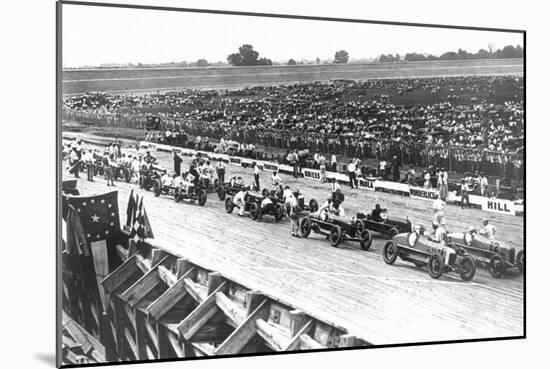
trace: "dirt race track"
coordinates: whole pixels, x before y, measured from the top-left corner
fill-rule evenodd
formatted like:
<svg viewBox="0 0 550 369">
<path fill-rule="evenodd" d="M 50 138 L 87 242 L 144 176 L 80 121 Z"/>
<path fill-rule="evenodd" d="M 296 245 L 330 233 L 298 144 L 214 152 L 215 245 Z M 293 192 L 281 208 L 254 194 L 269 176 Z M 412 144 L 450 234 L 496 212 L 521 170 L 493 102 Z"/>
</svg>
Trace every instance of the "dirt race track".
<svg viewBox="0 0 550 369">
<path fill-rule="evenodd" d="M 398 260 L 392 267 L 384 263 L 380 252 L 387 238 L 374 234 L 375 240 L 369 252 L 362 251 L 357 244 L 344 244 L 334 249 L 325 238 L 314 234 L 307 239 L 291 238 L 288 219 L 275 225 L 268 215 L 261 223 L 248 218 L 226 213 L 223 204 L 214 193 L 210 194 L 204 207 L 187 203 L 175 203 L 169 196 L 154 197 L 153 193 L 139 189 L 138 185 L 117 182 L 115 188 L 107 187 L 102 177 L 97 177 L 95 182 L 87 182 L 83 172 L 77 186 L 83 196 L 118 190 L 121 224 L 125 221 L 126 205 L 131 188 L 142 196 L 155 234 L 154 245 L 173 254 L 188 258 L 191 262 L 219 273 L 243 285 L 302 310 L 314 317 L 330 322 L 373 344 L 386 344 L 515 336 L 523 335 L 523 278 L 514 268 L 498 279 L 491 277 L 487 270 L 479 268 L 472 282 L 463 282 L 458 275 L 445 274 L 438 280 L 432 279 L 425 269 Z M 344 206 L 348 215 L 372 208 L 376 202 L 390 209 L 390 214 L 402 217 L 409 215 L 414 222 L 431 225 L 431 202 L 376 192 L 353 190 L 343 187 L 346 198 Z M 480 226 L 482 218 L 487 217 L 496 225 L 499 239 L 523 246 L 523 218 L 494 214 L 448 205 L 445 211 L 450 232 L 466 230 L 469 225 Z M 330 193 L 329 185 L 282 175 L 283 181 L 294 188 L 299 184 L 308 202 L 311 197 L 321 201 Z M 239 174 L 248 181 L 252 181 L 252 170 L 228 165 L 226 175 Z M 153 153 L 168 170 L 172 168 L 171 154 Z M 261 187 L 269 187 L 270 171 L 261 173 Z M 63 179 L 72 178 L 64 169 Z M 189 163 L 185 157 L 183 167 Z"/>
<path fill-rule="evenodd" d="M 489 60 L 438 61 L 422 62 L 376 63 L 334 65 L 273 66 L 251 67 L 168 68 L 86 69 L 63 70 L 62 75 L 62 95 L 77 95 L 89 91 L 118 92 L 141 92 L 161 90 L 171 90 L 189 88 L 204 89 L 231 89 L 265 85 L 290 84 L 302 82 L 325 81 L 332 79 L 349 79 L 358 80 L 373 79 L 438 77 L 472 75 L 484 75 L 523 74 L 523 59 L 495 59 Z"/>
</svg>

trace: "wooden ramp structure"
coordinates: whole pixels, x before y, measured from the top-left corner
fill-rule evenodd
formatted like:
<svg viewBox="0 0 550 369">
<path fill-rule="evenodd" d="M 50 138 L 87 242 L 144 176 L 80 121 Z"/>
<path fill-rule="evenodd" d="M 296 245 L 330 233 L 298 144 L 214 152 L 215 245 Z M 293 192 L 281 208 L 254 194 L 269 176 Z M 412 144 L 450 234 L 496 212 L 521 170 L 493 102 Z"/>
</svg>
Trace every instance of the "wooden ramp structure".
<svg viewBox="0 0 550 369">
<path fill-rule="evenodd" d="M 122 264 L 106 277 L 101 283 L 108 296 L 108 316 L 118 360 L 144 360 L 261 353 L 358 346 L 366 346 L 368 343 L 349 334 L 344 330 L 309 316 L 304 312 L 290 307 L 220 276 L 217 272 L 204 269 L 183 258 L 169 254 L 146 243 L 136 247 L 133 241 L 129 241 L 130 247 L 117 246 L 117 253 Z"/>
</svg>

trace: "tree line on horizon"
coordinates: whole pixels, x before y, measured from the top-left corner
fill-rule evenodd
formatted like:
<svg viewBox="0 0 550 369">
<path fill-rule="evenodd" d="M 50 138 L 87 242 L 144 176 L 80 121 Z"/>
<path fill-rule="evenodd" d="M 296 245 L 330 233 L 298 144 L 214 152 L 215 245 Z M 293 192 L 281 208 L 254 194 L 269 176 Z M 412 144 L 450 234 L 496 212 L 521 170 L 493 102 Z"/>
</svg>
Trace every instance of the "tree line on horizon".
<svg viewBox="0 0 550 369">
<path fill-rule="evenodd" d="M 236 52 L 227 56 L 227 63 L 222 61 L 214 62 L 210 62 L 203 58 L 199 59 L 194 62 L 186 62 L 188 61 L 151 64 L 135 63 L 115 64 L 116 63 L 107 64 L 103 64 L 99 66 L 84 66 L 72 69 L 89 68 L 137 68 L 172 67 L 198 67 L 221 66 L 231 65 L 234 66 L 256 66 L 285 65 L 342 64 L 347 64 L 350 60 L 350 54 L 345 50 L 340 50 L 336 51 L 333 60 L 322 60 L 318 57 L 314 60 L 309 61 L 290 59 L 285 63 L 274 62 L 270 59 L 265 57 L 261 57 L 258 51 L 254 50 L 253 46 L 249 44 L 243 44 Z M 516 46 L 508 45 L 500 49 L 495 49 L 494 44 L 489 44 L 487 49 L 479 49 L 477 53 L 470 53 L 460 48 L 456 51 L 449 51 L 437 56 L 431 54 L 413 53 L 408 53 L 403 56 L 396 54 L 383 54 L 375 58 L 355 60 L 350 61 L 355 63 L 366 62 L 391 62 L 416 61 L 459 60 L 493 59 L 516 58 L 523 58 L 523 48 L 519 45 Z"/>
</svg>

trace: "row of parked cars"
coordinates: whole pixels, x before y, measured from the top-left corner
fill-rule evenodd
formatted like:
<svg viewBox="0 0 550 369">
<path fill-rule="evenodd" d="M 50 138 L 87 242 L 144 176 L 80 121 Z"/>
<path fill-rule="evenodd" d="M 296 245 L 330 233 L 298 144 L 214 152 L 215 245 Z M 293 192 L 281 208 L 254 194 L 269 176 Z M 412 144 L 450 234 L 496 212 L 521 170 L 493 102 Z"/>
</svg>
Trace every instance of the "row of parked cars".
<svg viewBox="0 0 550 369">
<path fill-rule="evenodd" d="M 473 280 L 478 266 L 486 267 L 494 278 L 499 278 L 507 269 L 516 268 L 521 274 L 524 270 L 525 254 L 523 249 L 518 249 L 507 243 L 489 239 L 474 232 L 450 233 L 443 242 L 437 242 L 428 234 L 422 226 L 415 226 L 408 218 L 404 219 L 389 217 L 386 208 L 375 217 L 370 213 L 358 213 L 349 218 L 335 216 L 322 219 L 315 214 L 319 208 L 318 202 L 314 199 L 307 201 L 299 193 L 295 193 L 302 216 L 300 220 L 300 233 L 303 238 L 307 238 L 313 233 L 325 236 L 332 246 L 337 247 L 343 242 L 358 243 L 362 250 L 369 250 L 373 241 L 373 233 L 389 237 L 383 248 L 383 260 L 391 266 L 398 259 L 411 263 L 420 268 L 426 267 L 430 276 L 437 279 L 446 273 L 456 273 L 465 281 Z M 216 192 L 219 199 L 223 201 L 226 213 L 232 213 L 237 206 L 232 198 L 240 191 L 247 191 L 244 200 L 244 210 L 253 220 L 261 220 L 265 214 L 273 217 L 274 222 L 280 222 L 287 215 L 283 200 L 280 193 L 264 189 L 261 194 L 250 191 L 250 186 L 233 180 L 223 183 L 217 180 L 207 185 L 202 184 L 190 195 L 175 187 L 166 186 L 161 183 L 159 174 L 144 176 L 140 183 L 143 188 L 153 190 L 157 196 L 161 194 L 171 195 L 178 202 L 184 199 L 204 205 L 208 192 Z M 261 202 L 268 197 L 271 201 L 271 205 L 261 210 Z"/>
</svg>

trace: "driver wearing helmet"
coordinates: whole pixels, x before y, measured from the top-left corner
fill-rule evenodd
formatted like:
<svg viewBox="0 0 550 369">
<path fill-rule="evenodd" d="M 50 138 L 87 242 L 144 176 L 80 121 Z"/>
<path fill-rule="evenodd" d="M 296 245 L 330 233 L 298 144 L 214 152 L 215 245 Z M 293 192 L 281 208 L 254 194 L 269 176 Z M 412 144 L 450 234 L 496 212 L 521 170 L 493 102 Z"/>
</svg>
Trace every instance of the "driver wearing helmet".
<svg viewBox="0 0 550 369">
<path fill-rule="evenodd" d="M 383 211 L 383 209 L 381 209 L 380 204 L 376 204 L 374 209 L 372 210 L 371 215 L 373 220 L 377 222 L 381 222 L 384 220 L 381 218 L 381 214 Z"/>
</svg>

